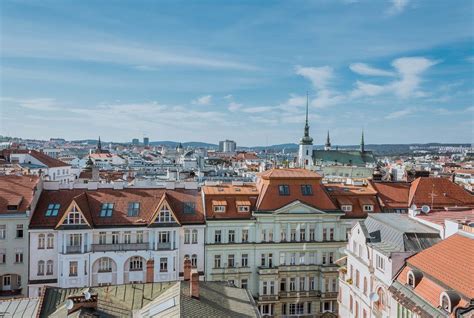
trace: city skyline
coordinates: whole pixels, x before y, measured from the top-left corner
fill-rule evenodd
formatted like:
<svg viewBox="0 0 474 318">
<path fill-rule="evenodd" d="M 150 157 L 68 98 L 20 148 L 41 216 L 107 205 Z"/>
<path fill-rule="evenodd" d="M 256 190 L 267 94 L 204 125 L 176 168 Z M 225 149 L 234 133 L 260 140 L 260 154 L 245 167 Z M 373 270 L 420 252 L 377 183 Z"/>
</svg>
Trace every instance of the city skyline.
<svg viewBox="0 0 474 318">
<path fill-rule="evenodd" d="M 441 2 L 405 1 L 340 1 L 298 2 L 298 8 L 284 2 L 268 2 L 263 5 L 247 2 L 222 5 L 212 1 L 193 3 L 160 3 L 142 2 L 139 7 L 130 2 L 117 2 L 113 5 L 92 1 L 83 3 L 48 1 L 40 4 L 28 1 L 2 1 L 1 31 L 0 135 L 45 139 L 60 137 L 68 139 L 95 139 L 100 135 L 103 140 L 129 141 L 147 135 L 151 140 L 198 141 L 214 143 L 229 138 L 244 146 L 297 143 L 303 134 L 306 91 L 310 97 L 310 134 L 318 145 L 323 144 L 328 129 L 334 144 L 359 144 L 361 129 L 365 130 L 366 144 L 429 143 L 473 143 L 473 105 L 472 2 L 460 0 L 456 6 Z"/>
</svg>

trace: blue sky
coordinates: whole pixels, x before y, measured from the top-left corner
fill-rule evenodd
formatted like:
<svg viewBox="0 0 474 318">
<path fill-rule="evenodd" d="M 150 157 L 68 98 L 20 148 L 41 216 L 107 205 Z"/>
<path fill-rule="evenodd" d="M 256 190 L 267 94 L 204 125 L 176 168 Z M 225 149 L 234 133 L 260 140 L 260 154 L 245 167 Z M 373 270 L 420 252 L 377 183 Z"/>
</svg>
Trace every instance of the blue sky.
<svg viewBox="0 0 474 318">
<path fill-rule="evenodd" d="M 334 144 L 357 144 L 364 128 L 367 143 L 473 142 L 474 86 L 474 1 L 410 0 L 379 1 L 333 0 L 309 1 L 4 1 L 0 2 L 1 31 L 0 134 L 34 138 L 63 137 L 69 139 L 96 138 L 100 135 L 103 140 L 128 141 L 135 137 L 149 136 L 151 140 L 199 141 L 214 142 L 227 138 L 246 146 L 297 142 L 303 133 L 306 92 L 309 92 L 311 134 L 317 144 L 322 144 L 328 129 Z"/>
</svg>

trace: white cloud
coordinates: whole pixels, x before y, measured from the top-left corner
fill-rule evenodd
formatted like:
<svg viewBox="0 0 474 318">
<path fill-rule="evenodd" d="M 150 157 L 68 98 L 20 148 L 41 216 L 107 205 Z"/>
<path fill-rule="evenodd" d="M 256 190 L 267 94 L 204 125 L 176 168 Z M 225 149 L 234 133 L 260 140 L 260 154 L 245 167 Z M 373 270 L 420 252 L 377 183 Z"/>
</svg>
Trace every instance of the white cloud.
<svg viewBox="0 0 474 318">
<path fill-rule="evenodd" d="M 1 97 L 0 101 L 13 103 L 21 106 L 21 107 L 39 111 L 52 111 L 59 110 L 62 108 L 57 103 L 55 99 L 51 98 L 40 98 L 22 99 L 6 97 Z"/>
<path fill-rule="evenodd" d="M 352 71 L 356 73 L 361 75 L 374 76 L 392 76 L 396 75 L 392 72 L 372 67 L 364 63 L 354 63 L 349 66 L 349 67 Z"/>
<path fill-rule="evenodd" d="M 386 116 L 384 117 L 387 119 L 398 119 L 409 115 L 413 113 L 414 112 L 412 109 L 406 108 L 408 109 L 405 109 L 397 111 L 390 113 Z"/>
<path fill-rule="evenodd" d="M 241 108 L 241 111 L 247 113 L 258 113 L 269 112 L 276 109 L 274 108 L 276 107 L 266 106 L 257 106 L 255 107 L 251 107 Z"/>
<path fill-rule="evenodd" d="M 134 67 L 136 70 L 145 71 L 157 71 L 158 69 L 157 67 L 146 65 L 138 65 Z"/>
<path fill-rule="evenodd" d="M 404 10 L 407 6 L 409 4 L 410 0 L 391 0 L 391 6 L 388 10 L 388 13 L 393 15 L 398 14 L 404 11 Z"/>
<path fill-rule="evenodd" d="M 314 67 L 308 67 L 296 66 L 296 74 L 300 75 L 309 79 L 317 90 L 321 90 L 326 88 L 333 76 L 333 70 L 330 66 Z"/>
<path fill-rule="evenodd" d="M 212 95 L 206 95 L 199 97 L 191 102 L 193 103 L 191 104 L 200 105 L 210 105 L 212 102 Z"/>
<path fill-rule="evenodd" d="M 229 94 L 225 96 L 222 98 L 229 100 L 233 99 L 233 95 L 231 94 Z"/>
<path fill-rule="evenodd" d="M 363 96 L 376 96 L 382 94 L 385 90 L 386 92 L 387 88 L 381 85 L 377 85 L 364 82 L 360 81 L 356 81 L 355 85 L 356 87 L 351 94 L 351 97 L 355 97 L 355 98 Z"/>
<path fill-rule="evenodd" d="M 235 102 L 230 102 L 228 106 L 228 110 L 232 112 L 235 112 L 241 109 L 243 105 Z"/>
</svg>

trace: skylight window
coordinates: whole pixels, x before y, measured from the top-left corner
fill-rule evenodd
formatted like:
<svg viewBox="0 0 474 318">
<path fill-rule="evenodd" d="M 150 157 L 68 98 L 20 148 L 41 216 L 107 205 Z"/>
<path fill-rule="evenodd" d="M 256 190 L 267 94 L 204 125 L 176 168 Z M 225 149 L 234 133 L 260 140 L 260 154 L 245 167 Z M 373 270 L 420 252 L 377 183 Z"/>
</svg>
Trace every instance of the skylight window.
<svg viewBox="0 0 474 318">
<path fill-rule="evenodd" d="M 48 208 L 45 214 L 47 216 L 57 216 L 59 211 L 60 205 L 61 204 L 50 204 L 49 203 Z"/>
<path fill-rule="evenodd" d="M 138 202 L 130 202 L 128 206 L 128 211 L 127 215 L 130 217 L 135 217 L 139 215 L 140 207 L 140 203 Z"/>
<path fill-rule="evenodd" d="M 101 209 L 100 213 L 100 217 L 111 217 L 112 215 L 114 204 L 112 203 L 103 203 Z"/>
</svg>

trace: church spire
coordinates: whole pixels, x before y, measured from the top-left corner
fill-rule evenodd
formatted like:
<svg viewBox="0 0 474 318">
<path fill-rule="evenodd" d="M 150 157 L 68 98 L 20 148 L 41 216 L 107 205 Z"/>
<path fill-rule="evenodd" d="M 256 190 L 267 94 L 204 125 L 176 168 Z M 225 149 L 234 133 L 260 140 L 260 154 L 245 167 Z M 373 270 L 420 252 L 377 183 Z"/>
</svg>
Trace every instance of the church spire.
<svg viewBox="0 0 474 318">
<path fill-rule="evenodd" d="M 364 131 L 362 130 L 361 140 L 360 149 L 361 152 L 365 152 L 365 148 L 364 135 Z"/>
<path fill-rule="evenodd" d="M 300 142 L 300 144 L 304 144 L 311 145 L 313 144 L 313 138 L 310 137 L 309 134 L 308 112 L 309 104 L 309 96 L 307 92 L 306 112 L 306 117 L 304 131 L 304 135 Z"/>
<path fill-rule="evenodd" d="M 100 135 L 98 141 L 97 146 L 96 153 L 102 153 L 102 147 L 100 137 Z"/>
<path fill-rule="evenodd" d="M 331 150 L 331 145 L 329 131 L 328 129 L 326 143 L 324 149 L 327 150 Z"/>
</svg>

